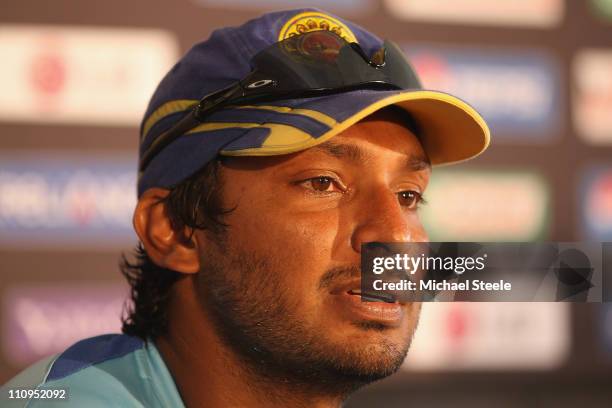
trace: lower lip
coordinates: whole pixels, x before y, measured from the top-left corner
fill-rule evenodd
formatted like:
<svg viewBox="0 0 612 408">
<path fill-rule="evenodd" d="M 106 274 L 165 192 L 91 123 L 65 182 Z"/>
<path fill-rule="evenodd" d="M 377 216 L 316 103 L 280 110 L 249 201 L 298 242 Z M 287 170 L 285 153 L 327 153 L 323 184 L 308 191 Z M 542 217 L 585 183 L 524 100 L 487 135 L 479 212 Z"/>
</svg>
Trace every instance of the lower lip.
<svg viewBox="0 0 612 408">
<path fill-rule="evenodd" d="M 344 292 L 335 296 L 343 311 L 347 312 L 352 319 L 357 318 L 361 320 L 366 320 L 378 322 L 390 326 L 397 326 L 400 324 L 404 314 L 404 309 L 400 303 L 374 302 L 366 301 L 362 301 L 360 295 L 354 295 Z"/>
</svg>

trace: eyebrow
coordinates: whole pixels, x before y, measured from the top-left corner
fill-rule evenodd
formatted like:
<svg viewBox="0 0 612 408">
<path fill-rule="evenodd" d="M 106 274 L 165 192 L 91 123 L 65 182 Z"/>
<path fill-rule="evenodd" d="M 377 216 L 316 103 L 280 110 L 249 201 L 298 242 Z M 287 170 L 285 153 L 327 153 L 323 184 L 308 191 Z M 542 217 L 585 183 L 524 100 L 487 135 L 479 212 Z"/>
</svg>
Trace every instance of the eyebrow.
<svg viewBox="0 0 612 408">
<path fill-rule="evenodd" d="M 346 159 L 356 163 L 366 163 L 372 160 L 372 154 L 363 150 L 363 149 L 356 145 L 350 144 L 340 144 L 329 141 L 327 142 L 313 147 L 310 149 L 319 151 L 335 158 Z M 418 171 L 432 168 L 428 158 L 421 155 L 417 155 L 411 154 L 406 161 L 406 166 L 409 171 Z"/>
</svg>

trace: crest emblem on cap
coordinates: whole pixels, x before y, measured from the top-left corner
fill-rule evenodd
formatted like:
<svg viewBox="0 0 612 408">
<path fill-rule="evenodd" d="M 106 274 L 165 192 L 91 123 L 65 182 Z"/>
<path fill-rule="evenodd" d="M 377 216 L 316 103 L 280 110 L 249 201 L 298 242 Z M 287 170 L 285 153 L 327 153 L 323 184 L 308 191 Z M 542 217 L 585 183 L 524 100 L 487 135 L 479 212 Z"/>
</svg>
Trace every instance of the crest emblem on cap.
<svg viewBox="0 0 612 408">
<path fill-rule="evenodd" d="M 286 22 L 279 32 L 278 41 L 297 35 L 312 31 L 326 30 L 331 31 L 343 38 L 349 42 L 358 42 L 355 36 L 349 28 L 339 20 L 324 13 L 311 11 L 298 14 L 294 16 Z"/>
</svg>

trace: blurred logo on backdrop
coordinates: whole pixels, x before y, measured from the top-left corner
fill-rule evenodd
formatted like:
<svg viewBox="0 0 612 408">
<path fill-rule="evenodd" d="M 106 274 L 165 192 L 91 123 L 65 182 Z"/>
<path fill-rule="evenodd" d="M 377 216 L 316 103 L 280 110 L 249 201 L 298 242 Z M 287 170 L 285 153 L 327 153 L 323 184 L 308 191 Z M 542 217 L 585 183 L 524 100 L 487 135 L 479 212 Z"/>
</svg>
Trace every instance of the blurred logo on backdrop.
<svg viewBox="0 0 612 408">
<path fill-rule="evenodd" d="M 424 303 L 419 325 L 403 368 L 410 370 L 544 370 L 557 368 L 564 363 L 569 356 L 571 339 L 570 324 L 570 306 L 564 303 L 488 303 L 455 302 L 451 303 Z"/>
<path fill-rule="evenodd" d="M 51 284 L 47 286 L 29 286 L 25 285 L 10 287 L 3 292 L 2 347 L 5 358 L 17 366 L 23 366 L 36 360 L 64 350 L 75 342 L 84 338 L 106 333 L 120 332 L 121 326 L 120 317 L 127 290 L 123 286 L 94 282 L 79 284 Z"/>
<path fill-rule="evenodd" d="M 612 22 L 612 0 L 591 0 L 591 4 L 596 13 Z"/>
<path fill-rule="evenodd" d="M 604 348 L 608 353 L 608 355 L 612 357 L 612 303 L 606 303 L 597 309 L 601 314 L 601 330 Z"/>
<path fill-rule="evenodd" d="M 57 26 L 3 25 L 0 29 L 0 53 L 3 57 L 0 67 L 0 120 L 22 122 L 69 123 L 120 126 L 138 126 L 144 110 L 157 84 L 178 58 L 179 46 L 176 37 L 168 31 L 149 29 L 125 29 Z"/>
<path fill-rule="evenodd" d="M 452 170 L 438 169 L 433 173 L 429 187 L 425 194 L 427 203 L 421 210 L 422 219 L 431 241 L 530 241 L 546 238 L 551 208 L 548 186 L 544 178 L 534 172 L 505 170 Z"/>
<path fill-rule="evenodd" d="M 564 0 L 523 0 L 501 1 L 475 0 L 385 0 L 385 4 L 392 14 L 399 18 L 411 20 L 446 23 L 490 25 L 528 27 L 537 27 L 548 28 L 556 26 L 562 21 L 564 14 Z"/>
<path fill-rule="evenodd" d="M 607 168 L 591 169 L 584 172 L 580 188 L 579 195 L 581 199 L 581 215 L 584 239 L 598 241 L 612 241 L 612 167 L 605 167 Z"/>
<path fill-rule="evenodd" d="M 50 154 L 45 157 L 30 155 L 11 155 L 4 153 L 0 157 L 0 245 L 5 247 L 30 249 L 38 247 L 119 247 L 136 242 L 136 237 L 131 224 L 131 220 L 136 201 L 136 159 L 130 155 L 91 156 L 91 154 Z"/>
<path fill-rule="evenodd" d="M 312 0 L 308 1 L 296 0 L 259 0 L 255 1 L 251 0 L 192 0 L 193 3 L 206 7 L 217 7 L 225 9 L 238 9 L 268 11 L 275 11 L 292 8 L 312 8 L 310 7 L 320 8 L 328 11 L 341 13 L 352 16 L 359 15 L 371 10 L 373 4 L 373 0 Z"/>
<path fill-rule="evenodd" d="M 510 50 L 463 48 L 444 48 L 433 45 L 412 45 L 408 44 L 403 47 L 419 75 L 425 88 L 443 91 L 453 94 L 473 105 L 484 117 L 490 126 L 496 142 L 507 141 L 531 143 L 545 141 L 555 136 L 559 129 L 560 91 L 558 64 L 549 55 L 533 50 Z"/>
<path fill-rule="evenodd" d="M 604 50 L 586 49 L 581 51 L 574 57 L 573 66 L 574 87 L 573 92 L 573 105 L 574 122 L 577 133 L 588 142 L 595 144 L 612 144 L 612 49 Z"/>
</svg>

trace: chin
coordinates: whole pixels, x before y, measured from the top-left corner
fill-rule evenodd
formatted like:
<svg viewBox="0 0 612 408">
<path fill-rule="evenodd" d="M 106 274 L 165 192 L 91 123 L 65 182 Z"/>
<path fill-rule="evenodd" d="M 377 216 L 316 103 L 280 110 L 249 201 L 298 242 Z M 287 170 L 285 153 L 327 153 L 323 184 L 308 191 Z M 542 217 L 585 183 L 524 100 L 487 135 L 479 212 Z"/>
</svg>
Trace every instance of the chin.
<svg viewBox="0 0 612 408">
<path fill-rule="evenodd" d="M 352 341 L 343 342 L 336 347 L 337 353 L 335 360 L 336 366 L 347 375 L 370 382 L 382 379 L 398 371 L 406 357 L 410 344 L 410 338 L 404 338 L 400 340 L 394 340 L 386 336 L 385 331 L 363 336 L 355 336 Z M 371 331 L 371 324 L 368 324 L 368 331 Z"/>
</svg>

